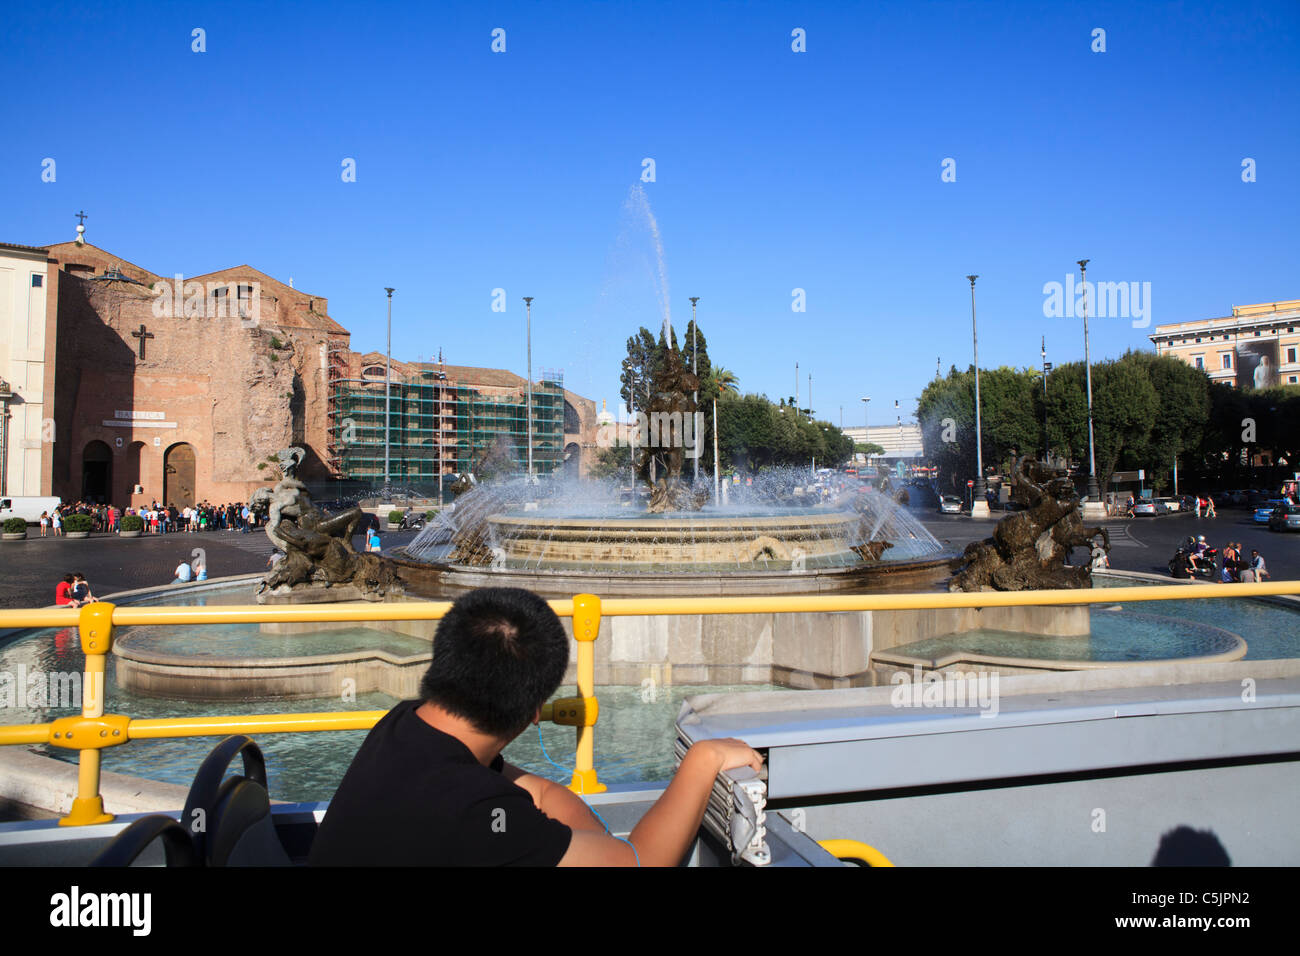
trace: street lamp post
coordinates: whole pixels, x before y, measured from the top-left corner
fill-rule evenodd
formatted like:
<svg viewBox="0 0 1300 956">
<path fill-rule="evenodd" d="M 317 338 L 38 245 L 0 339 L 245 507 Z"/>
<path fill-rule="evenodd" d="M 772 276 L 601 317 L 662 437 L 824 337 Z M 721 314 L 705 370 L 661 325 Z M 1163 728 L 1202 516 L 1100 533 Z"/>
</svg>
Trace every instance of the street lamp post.
<svg viewBox="0 0 1300 956">
<path fill-rule="evenodd" d="M 694 465 L 694 481 L 698 483 L 700 448 L 699 444 L 700 440 L 698 424 L 701 418 L 698 408 L 698 387 L 693 393 L 693 416 L 692 429 L 694 433 L 695 448 Z M 697 327 L 696 318 L 696 308 L 699 297 L 690 297 L 692 308 L 692 369 L 698 385 Z"/>
<path fill-rule="evenodd" d="M 1048 397 L 1047 381 L 1051 366 L 1046 362 L 1045 334 L 1042 338 L 1041 354 L 1042 358 L 1044 405 L 1044 464 L 1050 467 L 1050 438 L 1048 430 L 1048 409 L 1047 405 Z"/>
<path fill-rule="evenodd" d="M 528 296 L 523 298 L 526 304 L 527 344 L 527 397 L 526 401 L 527 433 L 527 474 L 531 480 L 533 473 L 533 433 L 531 357 L 531 303 L 534 297 Z"/>
<path fill-rule="evenodd" d="M 386 367 L 385 372 L 385 415 L 384 438 L 384 485 L 385 493 L 389 495 L 390 477 L 390 389 L 391 367 L 391 304 L 394 288 L 385 287 L 388 302 Z"/>
<path fill-rule="evenodd" d="M 1083 304 L 1083 311 L 1085 342 L 1085 360 L 1087 391 L 1089 446 L 1090 465 L 1085 513 L 1091 512 L 1095 514 L 1101 511 L 1101 498 L 1096 473 L 1093 413 L 1088 318 L 1088 288 L 1086 282 L 1086 266 L 1090 259 L 1077 260 L 1081 271 L 1081 283 L 1084 295 Z"/>
<path fill-rule="evenodd" d="M 864 404 L 864 446 L 870 444 L 869 433 L 869 407 L 870 397 L 862 397 L 861 400 Z M 865 464 L 869 466 L 870 454 L 868 450 L 864 455 Z"/>
<path fill-rule="evenodd" d="M 975 295 L 975 285 L 978 275 L 967 275 L 971 289 L 972 317 L 972 328 L 975 376 L 975 419 L 977 450 L 977 473 L 973 493 L 971 512 L 972 518 L 978 517 L 985 518 L 989 516 L 989 508 L 987 498 L 987 491 L 982 462 L 982 443 L 980 386 Z"/>
</svg>

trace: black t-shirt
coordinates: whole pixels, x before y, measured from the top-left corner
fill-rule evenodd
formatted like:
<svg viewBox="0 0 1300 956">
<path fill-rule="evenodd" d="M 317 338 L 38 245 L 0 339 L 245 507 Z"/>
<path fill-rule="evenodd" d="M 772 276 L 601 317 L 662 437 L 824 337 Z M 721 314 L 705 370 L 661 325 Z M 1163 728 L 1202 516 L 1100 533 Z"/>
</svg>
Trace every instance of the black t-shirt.
<svg viewBox="0 0 1300 956">
<path fill-rule="evenodd" d="M 432 727 L 415 713 L 420 701 L 405 701 L 395 706 L 371 731 L 354 759 L 330 805 L 313 844 L 309 860 L 312 865 L 498 866 L 503 865 L 555 866 L 564 855 L 573 836 L 570 828 L 538 811 L 530 795 L 501 775 L 502 759 L 498 756 L 491 767 L 484 767 L 461 741 Z"/>
</svg>

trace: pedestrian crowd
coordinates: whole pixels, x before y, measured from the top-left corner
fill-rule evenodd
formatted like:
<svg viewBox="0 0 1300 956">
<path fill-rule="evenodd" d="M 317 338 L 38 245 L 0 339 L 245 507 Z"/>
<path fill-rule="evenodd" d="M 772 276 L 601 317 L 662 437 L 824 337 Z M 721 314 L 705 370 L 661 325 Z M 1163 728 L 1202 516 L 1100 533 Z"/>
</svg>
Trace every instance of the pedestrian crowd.
<svg viewBox="0 0 1300 956">
<path fill-rule="evenodd" d="M 214 505 L 206 500 L 198 504 L 179 508 L 174 504 L 160 505 L 156 500 L 142 507 L 121 509 L 114 505 L 94 504 L 81 501 L 60 506 L 53 511 L 42 512 L 39 520 L 40 536 L 63 536 L 65 519 L 71 514 L 85 514 L 92 518 L 92 531 L 113 533 L 119 530 L 122 518 L 129 515 L 137 515 L 144 521 L 143 532 L 147 534 L 190 533 L 205 531 L 238 531 L 246 533 L 262 524 L 266 517 L 254 511 L 246 504 L 232 503 Z"/>
</svg>

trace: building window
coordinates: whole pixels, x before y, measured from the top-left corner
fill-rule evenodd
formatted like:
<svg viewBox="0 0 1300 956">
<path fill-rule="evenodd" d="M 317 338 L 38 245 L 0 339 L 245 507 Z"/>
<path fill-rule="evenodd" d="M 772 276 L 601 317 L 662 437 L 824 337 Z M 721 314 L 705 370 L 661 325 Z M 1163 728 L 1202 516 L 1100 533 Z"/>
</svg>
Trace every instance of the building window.
<svg viewBox="0 0 1300 956">
<path fill-rule="evenodd" d="M 1195 338 L 1195 342 L 1199 344 L 1200 342 L 1201 344 L 1201 336 L 1200 338 L 1199 336 Z"/>
<path fill-rule="evenodd" d="M 43 287 L 43 276 L 34 273 L 31 277 L 31 288 L 39 288 Z"/>
<path fill-rule="evenodd" d="M 1222 367 L 1224 369 L 1232 369 L 1231 357 L 1231 353 L 1224 353 L 1221 355 Z"/>
<path fill-rule="evenodd" d="M 1194 356 L 1194 364 L 1195 368 L 1202 370 L 1204 369 L 1204 363 L 1203 356 Z"/>
<path fill-rule="evenodd" d="M 1297 384 L 1298 381 L 1297 376 L 1291 375 L 1288 380 L 1289 384 Z"/>
<path fill-rule="evenodd" d="M 1287 363 L 1295 363 L 1297 360 L 1297 349 L 1293 347 L 1287 348 Z"/>
</svg>

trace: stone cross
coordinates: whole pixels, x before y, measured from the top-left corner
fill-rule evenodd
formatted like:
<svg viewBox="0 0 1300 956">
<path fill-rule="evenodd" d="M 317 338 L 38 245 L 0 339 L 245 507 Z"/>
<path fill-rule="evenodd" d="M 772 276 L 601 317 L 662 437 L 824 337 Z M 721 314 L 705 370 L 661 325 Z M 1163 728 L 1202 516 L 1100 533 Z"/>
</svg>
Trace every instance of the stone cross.
<svg viewBox="0 0 1300 956">
<path fill-rule="evenodd" d="M 154 338 L 154 333 L 147 333 L 145 324 L 141 323 L 139 331 L 133 331 L 131 335 L 139 339 L 139 359 L 146 359 L 146 340 Z"/>
</svg>

